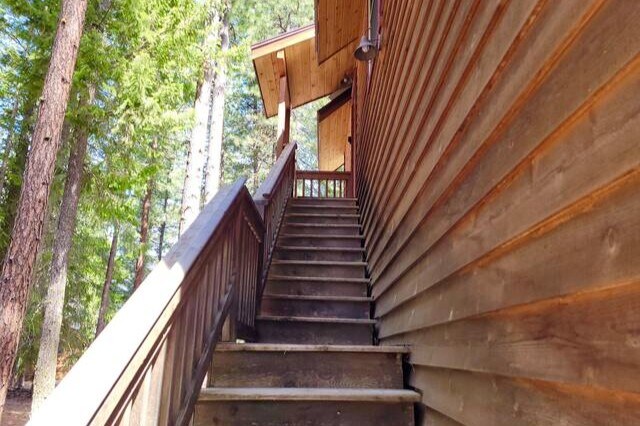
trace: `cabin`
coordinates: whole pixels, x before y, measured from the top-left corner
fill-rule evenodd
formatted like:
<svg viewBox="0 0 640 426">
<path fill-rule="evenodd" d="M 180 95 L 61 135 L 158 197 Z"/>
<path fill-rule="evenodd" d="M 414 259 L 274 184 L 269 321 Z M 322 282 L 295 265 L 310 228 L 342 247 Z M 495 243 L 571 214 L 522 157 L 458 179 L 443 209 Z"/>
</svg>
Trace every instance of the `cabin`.
<svg viewBox="0 0 640 426">
<path fill-rule="evenodd" d="M 162 263 L 158 265 L 82 357 L 31 421 L 35 425 L 382 425 L 387 426 L 640 425 L 640 67 L 640 2 L 629 0 L 315 0 L 315 23 L 252 46 L 252 56 L 266 116 L 278 119 L 277 161 L 263 185 L 252 196 L 241 180 L 220 191 Z M 318 170 L 300 170 L 296 163 L 296 142 L 289 137 L 291 110 L 322 97 L 329 101 L 318 113 Z"/>
</svg>

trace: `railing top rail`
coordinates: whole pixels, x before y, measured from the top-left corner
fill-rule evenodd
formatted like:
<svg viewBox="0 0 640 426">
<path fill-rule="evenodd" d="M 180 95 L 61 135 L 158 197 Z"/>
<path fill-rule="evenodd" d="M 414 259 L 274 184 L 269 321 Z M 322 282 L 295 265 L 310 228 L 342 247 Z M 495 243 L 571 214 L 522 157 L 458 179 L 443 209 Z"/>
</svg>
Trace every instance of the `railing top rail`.
<svg viewBox="0 0 640 426">
<path fill-rule="evenodd" d="M 335 171 L 327 171 L 305 170 L 297 170 L 296 174 L 298 178 L 313 179 L 322 179 L 320 180 L 329 179 L 338 179 L 345 180 L 351 177 L 351 172 Z"/>
<path fill-rule="evenodd" d="M 284 175 L 283 171 L 288 163 L 294 159 L 297 146 L 297 143 L 288 143 L 286 146 L 278 159 L 277 159 L 267 177 L 254 194 L 254 201 L 259 204 L 267 202 L 271 197 L 272 194 L 279 184 Z"/>
<path fill-rule="evenodd" d="M 87 425 L 102 411 L 112 409 L 107 405 L 112 396 L 125 393 L 138 367 L 142 365 L 159 337 L 164 333 L 181 298 L 181 284 L 204 250 L 219 237 L 225 225 L 234 218 L 231 214 L 238 203 L 251 198 L 244 184 L 245 179 L 240 179 L 233 184 L 222 189 L 203 210 L 196 220 L 167 255 L 153 270 L 66 376 L 38 412 L 32 418 L 30 425 L 49 425 L 55 419 L 64 419 L 65 425 Z M 256 223 L 264 232 L 262 220 L 253 202 L 248 202 Z"/>
</svg>

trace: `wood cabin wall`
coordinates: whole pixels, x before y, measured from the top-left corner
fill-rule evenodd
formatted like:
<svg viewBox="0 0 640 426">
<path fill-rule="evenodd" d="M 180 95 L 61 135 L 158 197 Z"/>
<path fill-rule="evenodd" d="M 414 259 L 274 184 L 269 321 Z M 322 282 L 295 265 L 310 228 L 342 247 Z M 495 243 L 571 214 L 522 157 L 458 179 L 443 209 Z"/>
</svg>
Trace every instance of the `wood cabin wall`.
<svg viewBox="0 0 640 426">
<path fill-rule="evenodd" d="M 366 64 L 359 63 L 355 104 L 357 155 L 356 172 L 380 342 L 411 345 L 410 385 L 423 392 L 420 425 L 640 425 L 640 24 L 640 1 L 628 0 L 504 0 L 385 0 L 383 14 L 384 47 L 375 62 L 370 85 L 366 88 Z"/>
</svg>

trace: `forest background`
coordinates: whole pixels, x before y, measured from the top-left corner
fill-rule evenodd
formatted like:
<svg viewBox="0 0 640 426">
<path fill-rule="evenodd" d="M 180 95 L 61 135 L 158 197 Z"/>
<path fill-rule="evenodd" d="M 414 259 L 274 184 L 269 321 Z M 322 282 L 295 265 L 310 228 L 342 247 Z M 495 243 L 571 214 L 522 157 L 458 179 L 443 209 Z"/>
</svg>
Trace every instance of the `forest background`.
<svg viewBox="0 0 640 426">
<path fill-rule="evenodd" d="M 60 226 L 68 209 L 64 208 L 65 184 L 70 178 L 74 155 L 78 157 L 78 140 L 86 140 L 86 154 L 80 156 L 81 177 L 75 226 L 71 226 L 60 341 L 55 350 L 58 377 L 66 371 L 95 338 L 98 321 L 108 322 L 148 271 L 178 239 L 190 141 L 196 121 L 193 105 L 209 63 L 216 76 L 221 66 L 226 70 L 223 137 L 220 164 L 222 185 L 246 176 L 248 188 L 255 189 L 266 175 L 274 160 L 276 121 L 266 119 L 249 54 L 250 44 L 312 22 L 314 0 L 90 0 L 74 76 L 45 224 L 45 232 L 38 258 L 12 380 L 15 388 L 32 381 L 38 360 L 47 296 L 60 239 Z M 6 255 L 39 102 L 47 69 L 60 9 L 60 0 L 0 0 L 0 258 Z M 292 111 L 292 139 L 300 145 L 299 161 L 304 169 L 316 167 L 316 105 L 312 104 Z M 216 115 L 212 103 L 206 124 L 207 144 L 210 140 Z M 226 26 L 229 41 L 227 49 L 219 36 Z M 204 191 L 205 181 L 197 181 L 198 188 Z M 201 203 L 208 197 L 198 192 Z"/>
</svg>

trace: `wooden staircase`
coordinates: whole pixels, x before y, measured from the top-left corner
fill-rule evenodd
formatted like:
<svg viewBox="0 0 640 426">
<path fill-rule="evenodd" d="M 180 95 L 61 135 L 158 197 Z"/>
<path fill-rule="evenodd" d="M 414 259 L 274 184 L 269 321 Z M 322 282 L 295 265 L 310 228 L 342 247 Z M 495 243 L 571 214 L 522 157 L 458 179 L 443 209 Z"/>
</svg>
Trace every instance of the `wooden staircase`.
<svg viewBox="0 0 640 426">
<path fill-rule="evenodd" d="M 370 319 L 371 306 L 357 205 L 355 199 L 317 198 L 291 198 L 286 208 L 283 225 L 279 235 L 256 323 L 258 342 L 249 344 L 222 343 L 217 346 L 208 377 L 207 388 L 202 390 L 195 410 L 194 425 L 266 426 L 271 425 L 365 425 L 414 426 L 413 403 L 420 399 L 417 393 L 404 389 L 402 363 L 405 347 L 373 346 L 374 320 Z"/>
</svg>

